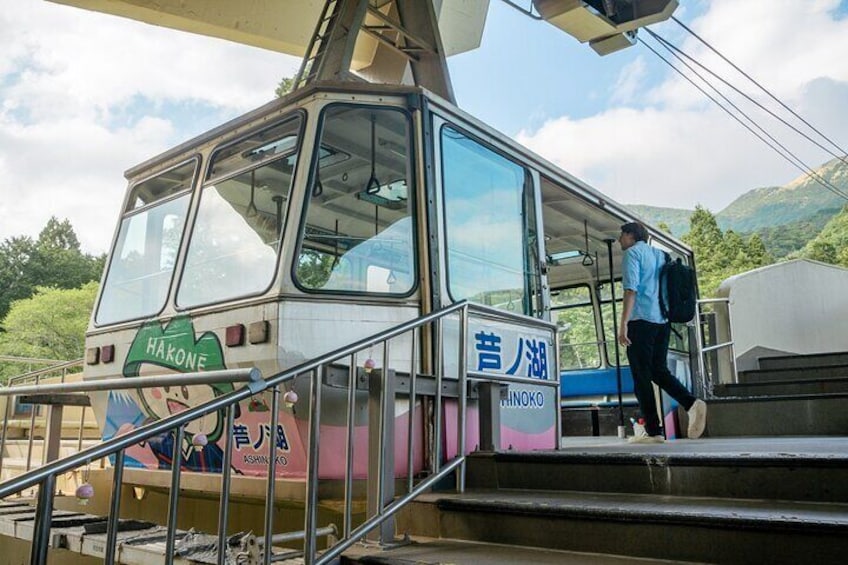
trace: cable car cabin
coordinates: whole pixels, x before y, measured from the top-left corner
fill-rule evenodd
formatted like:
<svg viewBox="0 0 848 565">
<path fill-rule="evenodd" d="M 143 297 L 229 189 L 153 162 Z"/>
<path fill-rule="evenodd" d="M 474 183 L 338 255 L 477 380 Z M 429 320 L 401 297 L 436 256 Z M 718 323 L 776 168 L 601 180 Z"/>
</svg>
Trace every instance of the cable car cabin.
<svg viewBox="0 0 848 565">
<path fill-rule="evenodd" d="M 551 380 L 562 370 L 563 403 L 600 406 L 610 402 L 609 374 L 614 362 L 609 279 L 618 277 L 621 250 L 606 243 L 632 215 L 614 202 L 439 98 L 419 88 L 349 84 L 313 86 L 272 102 L 127 171 L 128 189 L 87 336 L 87 380 L 256 366 L 266 377 L 377 332 L 465 299 L 517 315 L 513 324 L 474 322 L 468 337 L 471 369 Z M 93 394 L 91 399 L 105 439 L 233 390 L 231 385 L 153 388 Z M 501 448 L 551 448 L 557 443 L 555 417 L 560 400 L 550 387 L 508 385 L 501 398 Z M 233 468 L 245 475 L 267 475 L 270 398 L 261 394 L 240 405 L 233 429 Z M 277 433 L 277 474 L 297 478 L 305 473 L 305 414 L 309 407 L 280 406 Z M 344 439 L 346 389 L 323 384 L 321 477 L 342 477 L 344 457 L 331 457 Z M 213 414 L 187 425 L 186 438 L 205 433 L 209 444 L 203 450 L 182 446 L 187 470 L 220 470 L 224 417 Z M 147 468 L 168 467 L 174 439 L 129 448 L 127 464 Z M 420 469 L 431 455 L 424 448 L 432 414 L 416 409 L 415 467 Z M 434 369 L 434 336 L 422 335 L 416 359 L 424 375 Z M 653 243 L 691 261 L 691 252 L 668 236 L 652 230 Z M 389 364 L 410 367 L 409 346 L 391 348 Z M 690 374 L 685 346 L 671 354 L 679 375 Z M 382 349 L 355 360 L 359 366 L 383 366 Z M 446 338 L 443 374 L 456 375 L 456 362 Z M 556 321 L 560 334 L 520 321 Z M 356 454 L 367 452 L 367 440 L 356 427 Z M 396 423 L 409 417 L 405 402 L 396 402 Z M 395 457 L 397 476 L 406 473 L 405 456 Z M 308 385 L 296 380 L 293 389 L 306 398 Z M 363 474 L 365 462 L 358 454 L 353 471 Z M 364 406 L 356 412 L 356 425 L 368 419 Z M 445 419 L 445 437 L 457 422 Z"/>
</svg>

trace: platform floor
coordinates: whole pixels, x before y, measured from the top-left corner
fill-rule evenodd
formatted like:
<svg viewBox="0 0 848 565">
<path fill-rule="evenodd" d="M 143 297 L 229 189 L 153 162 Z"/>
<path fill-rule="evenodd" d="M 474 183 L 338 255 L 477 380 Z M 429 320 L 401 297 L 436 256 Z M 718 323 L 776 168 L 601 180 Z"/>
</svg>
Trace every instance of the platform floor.
<svg viewBox="0 0 848 565">
<path fill-rule="evenodd" d="M 848 459 L 848 436 L 819 436 L 706 438 L 694 440 L 684 439 L 669 440 L 662 444 L 633 444 L 617 437 L 592 437 L 563 437 L 561 444 L 561 451 L 574 454 L 583 453 L 590 454 L 639 453 L 657 455 L 677 455 L 715 457 L 715 456 L 749 458 L 796 458 Z"/>
</svg>

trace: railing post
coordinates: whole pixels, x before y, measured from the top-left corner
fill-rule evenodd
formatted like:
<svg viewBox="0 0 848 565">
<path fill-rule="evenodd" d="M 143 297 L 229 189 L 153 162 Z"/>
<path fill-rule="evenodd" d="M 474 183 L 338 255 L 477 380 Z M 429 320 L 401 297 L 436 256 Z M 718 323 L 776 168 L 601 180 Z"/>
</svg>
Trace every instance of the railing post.
<svg viewBox="0 0 848 565">
<path fill-rule="evenodd" d="M 48 463 L 59 459 L 62 433 L 63 404 L 49 404 L 48 409 L 47 421 L 45 428 L 44 452 L 42 458 L 42 463 Z"/>
<path fill-rule="evenodd" d="M 117 556 L 116 550 L 121 497 L 125 455 L 125 450 L 122 449 L 116 453 L 113 471 L 113 478 L 112 497 L 110 503 L 110 510 L 107 522 L 107 536 L 104 562 L 108 565 L 114 564 Z"/>
<path fill-rule="evenodd" d="M 488 381 L 478 383 L 479 411 L 479 422 L 480 450 L 486 452 L 495 452 L 499 450 L 501 445 L 500 434 L 501 425 L 500 422 L 500 399 L 501 383 Z"/>
<path fill-rule="evenodd" d="M 13 404 L 16 397 L 10 395 L 5 397 L 4 418 L 3 423 L 2 436 L 0 436 L 0 482 L 2 482 L 2 476 L 3 462 L 5 458 L 6 443 L 8 432 L 8 428 L 10 412 L 10 405 Z"/>
<path fill-rule="evenodd" d="M 444 366 L 444 360 L 443 343 L 444 339 L 443 332 L 443 318 L 440 317 L 434 320 L 434 370 L 435 390 L 433 412 L 434 416 L 432 446 L 432 473 L 435 474 L 439 472 L 441 464 L 442 422 L 442 390 Z"/>
<path fill-rule="evenodd" d="M 696 304 L 696 322 L 694 328 L 697 352 L 697 358 L 699 375 L 705 396 L 712 395 L 711 387 L 708 386 L 708 381 L 704 359 L 704 342 L 703 337 L 702 304 L 699 300 Z"/>
<path fill-rule="evenodd" d="M 395 371 L 387 368 L 388 357 L 384 356 L 382 369 L 373 369 L 369 375 L 368 413 L 369 417 L 369 442 L 367 504 L 367 516 L 382 515 L 384 507 L 394 499 L 394 415 Z M 383 521 L 379 527 L 368 534 L 367 538 L 384 544 L 394 538 L 395 530 L 393 517 Z"/>
<path fill-rule="evenodd" d="M 457 457 L 463 458 L 463 462 L 457 467 L 456 490 L 461 493 L 465 491 L 465 472 L 466 468 L 464 460 L 466 449 L 467 384 L 467 343 L 468 321 L 468 306 L 466 305 L 459 311 L 458 360 L 458 373 L 457 378 L 458 382 L 457 417 Z"/>
<path fill-rule="evenodd" d="M 306 504 L 305 513 L 304 564 L 311 565 L 317 560 L 317 510 L 318 494 L 320 422 L 321 418 L 322 376 L 327 367 L 323 365 L 311 372 L 311 394 L 309 410 L 309 438 L 307 464 Z"/>
<path fill-rule="evenodd" d="M 276 473 L 277 435 L 276 429 L 279 415 L 279 408 L 280 390 L 279 385 L 273 387 L 272 392 L 272 401 L 270 417 L 270 437 L 268 469 L 264 526 L 263 564 L 267 565 L 271 564 L 272 550 L 273 522 L 275 502 Z"/>
<path fill-rule="evenodd" d="M 50 541 L 50 533 L 52 522 L 53 500 L 54 495 L 56 478 L 54 474 L 50 474 L 45 477 L 40 486 L 38 495 L 32 543 L 30 565 L 43 565 L 46 563 Z"/>
<path fill-rule="evenodd" d="M 167 525 L 165 565 L 172 565 L 174 557 L 176 524 L 178 513 L 178 505 L 180 493 L 180 477 L 182 462 L 182 446 L 184 438 L 185 424 L 180 424 L 174 432 L 174 442 L 172 454 L 171 468 L 171 487 L 169 495 L 168 520 Z"/>
<path fill-rule="evenodd" d="M 417 374 L 418 370 L 417 357 L 418 344 L 417 343 L 417 332 L 414 328 L 411 333 L 410 378 L 409 377 L 408 418 L 407 443 L 407 492 L 412 492 L 414 485 L 414 467 L 415 423 L 416 402 L 417 390 Z"/>
<path fill-rule="evenodd" d="M 731 378 L 731 383 L 738 383 L 738 374 L 736 365 L 735 346 L 735 339 L 733 335 L 733 329 L 731 315 L 731 308 L 730 299 L 728 298 L 725 303 L 727 314 L 727 333 L 729 345 L 730 357 L 730 364 L 732 373 Z"/>
<path fill-rule="evenodd" d="M 26 470 L 28 473 L 31 469 L 33 448 L 36 414 L 38 406 L 30 403 L 30 422 L 28 442 L 26 466 Z M 35 385 L 39 385 L 40 379 L 38 374 L 35 379 Z"/>
<path fill-rule="evenodd" d="M 351 354 L 349 358 L 346 423 L 345 477 L 344 496 L 344 516 L 342 534 L 344 538 L 349 537 L 352 530 L 352 510 L 355 438 L 356 415 L 355 411 L 356 401 L 356 390 L 358 374 L 355 354 Z"/>
<path fill-rule="evenodd" d="M 225 565 L 226 557 L 226 552 L 227 530 L 229 518 L 229 503 L 231 483 L 233 440 L 233 431 L 235 412 L 235 405 L 230 405 L 226 410 L 225 451 L 222 465 L 221 492 L 218 525 L 218 548 L 217 565 Z"/>
</svg>

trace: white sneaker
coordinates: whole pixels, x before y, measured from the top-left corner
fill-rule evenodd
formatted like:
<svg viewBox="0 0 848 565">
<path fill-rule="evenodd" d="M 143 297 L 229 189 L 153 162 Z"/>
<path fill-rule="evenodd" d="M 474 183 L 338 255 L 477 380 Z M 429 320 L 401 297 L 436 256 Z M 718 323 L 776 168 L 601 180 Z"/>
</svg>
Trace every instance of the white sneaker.
<svg viewBox="0 0 848 565">
<path fill-rule="evenodd" d="M 628 443 L 649 444 L 660 444 L 665 442 L 665 438 L 661 435 L 651 436 L 647 434 L 643 429 L 641 433 L 637 433 L 637 434 L 628 438 Z"/>
<path fill-rule="evenodd" d="M 706 426 L 707 404 L 702 400 L 698 398 L 687 412 L 689 421 L 687 437 L 690 439 L 695 439 L 700 438 L 703 434 Z"/>
</svg>

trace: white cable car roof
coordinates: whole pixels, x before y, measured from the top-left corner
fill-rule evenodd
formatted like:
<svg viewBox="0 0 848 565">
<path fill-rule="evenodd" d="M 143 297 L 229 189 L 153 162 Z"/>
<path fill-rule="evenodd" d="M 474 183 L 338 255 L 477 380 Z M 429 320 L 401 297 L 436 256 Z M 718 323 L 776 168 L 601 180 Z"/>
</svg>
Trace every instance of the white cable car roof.
<svg viewBox="0 0 848 565">
<path fill-rule="evenodd" d="M 123 17 L 159 26 L 228 40 L 303 58 L 325 0 L 256 0 L 249 2 L 236 2 L 227 0 L 48 0 L 53 2 Z M 445 56 L 465 52 L 479 47 L 490 0 L 434 0 Z M 372 0 L 371 4 L 379 7 L 388 0 Z M 371 61 L 361 61 L 365 65 Z"/>
</svg>

